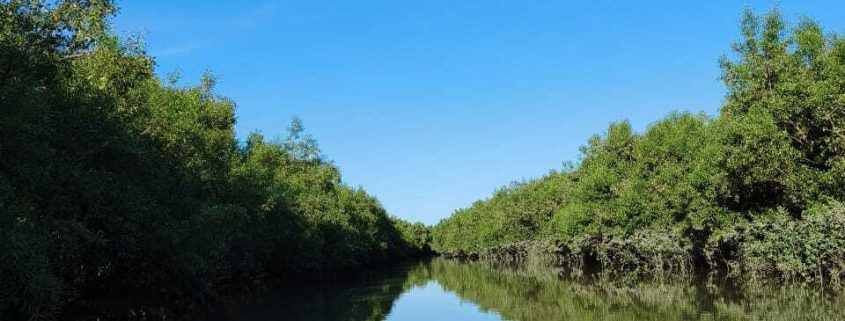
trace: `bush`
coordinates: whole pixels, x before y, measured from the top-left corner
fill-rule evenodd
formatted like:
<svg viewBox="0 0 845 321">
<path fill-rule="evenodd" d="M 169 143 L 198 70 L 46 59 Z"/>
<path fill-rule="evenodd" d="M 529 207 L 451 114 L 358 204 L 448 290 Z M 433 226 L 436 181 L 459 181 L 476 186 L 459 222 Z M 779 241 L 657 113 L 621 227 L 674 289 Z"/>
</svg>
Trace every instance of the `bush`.
<svg viewBox="0 0 845 321">
<path fill-rule="evenodd" d="M 734 229 L 731 238 L 717 238 L 714 244 L 723 248 L 729 247 L 734 248 L 735 259 L 731 264 L 734 272 L 745 272 L 755 275 L 791 280 L 813 280 L 830 283 L 840 283 L 845 272 L 845 206 L 838 201 L 831 204 L 816 206 L 805 212 L 801 219 L 794 218 L 783 210 L 774 210 L 757 218 L 753 222 L 740 225 Z"/>
</svg>

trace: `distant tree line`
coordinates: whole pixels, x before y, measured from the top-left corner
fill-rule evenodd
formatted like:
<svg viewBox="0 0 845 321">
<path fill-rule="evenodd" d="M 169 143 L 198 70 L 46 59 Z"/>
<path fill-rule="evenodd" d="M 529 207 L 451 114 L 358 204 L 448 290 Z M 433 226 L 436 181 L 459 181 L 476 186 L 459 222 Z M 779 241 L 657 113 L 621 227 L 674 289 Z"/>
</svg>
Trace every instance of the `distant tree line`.
<svg viewBox="0 0 845 321">
<path fill-rule="evenodd" d="M 214 93 L 215 77 L 206 75 L 197 86 L 179 87 L 175 78 L 165 82 L 154 74 L 154 61 L 136 39 L 120 40 L 109 30 L 109 18 L 116 10 L 111 0 L 58 1 L 1 0 L 0 5 L 0 320 L 56 319 L 77 302 L 125 296 L 143 295 L 184 300 L 202 300 L 214 296 L 215 286 L 235 279 L 317 277 L 382 261 L 414 255 L 427 248 L 428 228 L 390 217 L 378 201 L 363 190 L 342 184 L 339 169 L 321 156 L 315 141 L 306 134 L 299 119 L 293 119 L 288 137 L 272 141 L 254 133 L 243 143 L 234 138 L 234 102 Z"/>
<path fill-rule="evenodd" d="M 613 123 L 604 135 L 592 137 L 582 149 L 579 163 L 539 179 L 509 186 L 440 222 L 433 230 L 433 247 L 436 252 L 458 255 L 498 254 L 516 242 L 525 245 L 510 252 L 523 256 L 533 252 L 531 245 L 539 252 L 568 257 L 570 261 L 599 263 L 602 267 L 645 270 L 703 267 L 790 279 L 839 280 L 845 273 L 845 199 L 845 39 L 835 34 L 826 34 L 818 24 L 806 19 L 791 28 L 777 10 L 762 16 L 747 11 L 741 21 L 742 40 L 733 45 L 734 55 L 720 59 L 723 81 L 728 91 L 717 117 L 677 111 L 651 125 L 644 133 L 636 133 L 628 122 Z"/>
</svg>

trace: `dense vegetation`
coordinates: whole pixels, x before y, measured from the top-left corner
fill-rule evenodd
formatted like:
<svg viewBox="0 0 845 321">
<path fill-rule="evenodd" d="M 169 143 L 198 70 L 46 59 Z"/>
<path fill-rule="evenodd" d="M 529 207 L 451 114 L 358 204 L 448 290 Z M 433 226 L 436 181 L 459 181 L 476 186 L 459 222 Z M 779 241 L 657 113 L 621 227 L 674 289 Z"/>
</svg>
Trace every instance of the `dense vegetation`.
<svg viewBox="0 0 845 321">
<path fill-rule="evenodd" d="M 145 294 L 160 298 L 201 299 L 213 296 L 215 287 L 235 279 L 261 277 L 319 276 L 382 260 L 410 255 L 427 247 L 427 228 L 390 218 L 377 200 L 361 189 L 343 185 L 338 168 L 326 161 L 296 118 L 286 139 L 270 140 L 253 133 L 245 143 L 235 140 L 233 102 L 214 93 L 215 78 L 208 75 L 197 86 L 179 87 L 175 78 L 164 82 L 154 74 L 154 61 L 134 39 L 120 40 L 110 32 L 108 19 L 116 10 L 111 0 L 67 1 L 4 0 L 0 2 L 0 320 L 53 319 L 77 302 Z"/>
<path fill-rule="evenodd" d="M 840 201 L 845 201 L 845 38 L 826 34 L 816 23 L 804 19 L 796 27 L 788 27 L 779 12 L 774 11 L 761 17 L 747 11 L 741 22 L 742 40 L 733 46 L 735 55 L 721 59 L 722 77 L 728 93 L 718 116 L 676 112 L 654 123 L 644 133 L 636 133 L 628 122 L 613 123 L 604 135 L 593 137 L 582 150 L 580 163 L 540 179 L 510 186 L 439 223 L 433 230 L 433 249 L 443 254 L 524 256 L 537 251 L 579 263 L 598 262 L 601 266 L 652 271 L 706 267 L 787 278 L 839 279 L 845 275 L 845 205 Z"/>
</svg>

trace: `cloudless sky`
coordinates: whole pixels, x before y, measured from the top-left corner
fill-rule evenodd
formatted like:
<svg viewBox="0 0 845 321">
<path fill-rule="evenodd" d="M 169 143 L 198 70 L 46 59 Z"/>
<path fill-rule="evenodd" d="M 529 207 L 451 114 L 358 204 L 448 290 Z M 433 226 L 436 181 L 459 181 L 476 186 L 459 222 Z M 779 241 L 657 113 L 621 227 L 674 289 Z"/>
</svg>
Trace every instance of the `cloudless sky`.
<svg viewBox="0 0 845 321">
<path fill-rule="evenodd" d="M 291 116 L 298 115 L 328 157 L 340 167 L 346 184 L 361 186 L 379 198 L 391 215 L 432 224 L 512 181 L 539 177 L 569 161 L 577 161 L 579 147 L 592 135 L 602 133 L 610 122 L 627 119 L 639 130 L 673 110 L 717 112 L 724 93 L 717 62 L 719 56 L 730 53 L 730 43 L 739 38 L 738 19 L 746 5 L 764 13 L 774 5 L 772 1 L 521 1 L 387 0 L 372 1 L 318 0 L 286 1 L 124 0 L 115 23 L 120 35 L 144 33 L 149 53 L 156 57 L 158 74 L 165 75 L 179 68 L 187 85 L 195 83 L 206 68 L 221 77 L 217 92 L 236 100 L 237 135 L 241 138 L 256 130 L 270 137 L 282 136 Z M 792 23 L 804 14 L 817 20 L 830 32 L 845 32 L 845 1 L 779 1 L 780 8 Z"/>
<path fill-rule="evenodd" d="M 412 288 L 401 295 L 394 303 L 390 312 L 387 316 L 385 321 L 416 321 L 449 320 L 498 321 L 503 319 L 493 311 L 486 311 L 474 303 L 463 299 L 454 292 L 445 290 L 437 281 L 431 280 L 425 285 Z"/>
</svg>

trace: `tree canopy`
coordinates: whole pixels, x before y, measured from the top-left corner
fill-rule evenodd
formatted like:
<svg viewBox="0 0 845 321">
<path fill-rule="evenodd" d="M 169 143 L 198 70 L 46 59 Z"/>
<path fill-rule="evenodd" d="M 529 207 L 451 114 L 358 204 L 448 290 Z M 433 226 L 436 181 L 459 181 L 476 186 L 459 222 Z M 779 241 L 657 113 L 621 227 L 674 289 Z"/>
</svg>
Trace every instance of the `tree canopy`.
<svg viewBox="0 0 845 321">
<path fill-rule="evenodd" d="M 760 17 L 747 10 L 740 23 L 742 39 L 733 45 L 733 54 L 721 59 L 722 79 L 727 89 L 724 105 L 716 116 L 676 111 L 637 134 L 626 121 L 612 124 L 604 134 L 591 138 L 583 148 L 578 166 L 520 185 L 506 188 L 489 199 L 460 210 L 433 229 L 433 248 L 440 253 L 476 253 L 522 241 L 557 242 L 555 253 L 580 253 L 608 266 L 656 268 L 681 265 L 728 266 L 733 269 L 786 277 L 841 278 L 845 269 L 843 236 L 841 201 L 845 201 L 845 135 L 845 40 L 835 34 L 828 34 L 814 21 L 805 19 L 790 28 L 777 9 Z M 799 238 L 805 244 L 797 251 L 791 238 Z"/>
<path fill-rule="evenodd" d="M 215 77 L 208 74 L 195 86 L 179 87 L 154 75 L 154 60 L 135 39 L 119 39 L 110 30 L 109 19 L 116 9 L 109 0 L 22 1 L 0 1 L 0 253 L 0 316 L 4 319 L 55 319 L 76 302 L 127 295 L 154 294 L 162 299 L 192 302 L 214 296 L 216 286 L 231 279 L 270 276 L 282 278 L 314 278 L 373 263 L 417 254 L 424 246 L 427 230 L 390 217 L 378 201 L 363 190 L 344 185 L 337 167 L 324 158 L 298 118 L 292 119 L 289 136 L 276 142 L 253 133 L 246 142 L 237 142 L 233 127 L 235 102 L 214 92 Z"/>
</svg>

